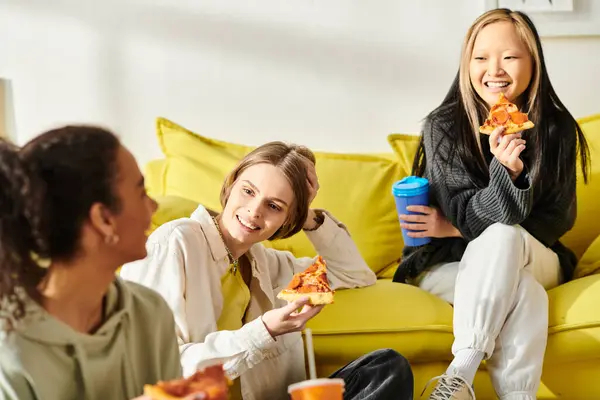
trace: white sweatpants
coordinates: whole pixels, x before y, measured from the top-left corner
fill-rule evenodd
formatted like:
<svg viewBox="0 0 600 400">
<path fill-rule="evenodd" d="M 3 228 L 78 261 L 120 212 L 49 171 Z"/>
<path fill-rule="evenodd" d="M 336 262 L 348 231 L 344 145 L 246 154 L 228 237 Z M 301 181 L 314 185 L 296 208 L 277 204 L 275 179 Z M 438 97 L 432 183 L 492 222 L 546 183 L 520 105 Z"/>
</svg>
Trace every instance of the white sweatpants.
<svg viewBox="0 0 600 400">
<path fill-rule="evenodd" d="M 494 387 L 501 400 L 535 400 L 541 377 L 543 360 L 547 341 L 548 325 L 548 300 L 546 290 L 561 284 L 562 276 L 557 255 L 538 241 L 520 226 L 494 224 L 488 228 L 476 239 L 470 242 L 461 261 L 437 266 L 423 273 L 415 282 L 421 288 L 454 304 L 454 331 L 455 339 L 452 349 L 454 354 L 463 349 L 474 349 L 484 352 Z"/>
</svg>

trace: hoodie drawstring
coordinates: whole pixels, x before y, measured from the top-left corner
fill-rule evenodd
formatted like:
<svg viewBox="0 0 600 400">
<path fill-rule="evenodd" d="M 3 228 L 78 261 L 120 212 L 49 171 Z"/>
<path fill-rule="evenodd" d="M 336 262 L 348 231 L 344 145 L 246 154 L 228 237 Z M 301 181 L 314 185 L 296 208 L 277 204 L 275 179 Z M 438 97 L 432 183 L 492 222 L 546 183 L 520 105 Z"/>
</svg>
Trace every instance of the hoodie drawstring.
<svg viewBox="0 0 600 400">
<path fill-rule="evenodd" d="M 78 397 L 79 399 L 94 400 L 88 395 L 90 394 L 86 391 L 85 378 L 85 374 L 84 369 L 81 358 L 79 354 L 79 351 L 77 346 L 73 344 L 69 344 L 66 348 L 67 355 L 72 358 L 75 365 L 76 384 Z"/>
<path fill-rule="evenodd" d="M 122 388 L 125 399 L 129 394 L 138 392 L 141 388 L 130 387 L 133 383 L 138 382 L 137 376 L 136 375 L 138 371 L 132 366 L 130 358 L 124 352 L 121 364 L 122 374 L 121 372 L 122 380 Z M 128 313 L 121 319 L 120 330 L 118 334 L 118 339 L 121 343 L 118 344 L 119 348 L 128 349 L 130 344 L 129 326 L 130 322 Z"/>
<path fill-rule="evenodd" d="M 80 350 L 77 345 L 73 344 L 66 345 L 66 353 L 73 361 L 75 365 L 75 370 L 76 390 L 78 399 L 93 400 L 95 399 L 93 392 L 86 384 L 85 374 L 84 357 L 81 357 Z M 130 398 L 132 393 L 138 393 L 140 389 L 132 386 L 137 382 L 136 370 L 131 364 L 128 356 L 124 353 L 121 359 L 121 370 L 123 398 Z M 119 331 L 116 335 L 117 345 L 119 349 L 128 349 L 130 339 L 128 334 L 129 319 L 127 314 L 120 322 Z"/>
</svg>

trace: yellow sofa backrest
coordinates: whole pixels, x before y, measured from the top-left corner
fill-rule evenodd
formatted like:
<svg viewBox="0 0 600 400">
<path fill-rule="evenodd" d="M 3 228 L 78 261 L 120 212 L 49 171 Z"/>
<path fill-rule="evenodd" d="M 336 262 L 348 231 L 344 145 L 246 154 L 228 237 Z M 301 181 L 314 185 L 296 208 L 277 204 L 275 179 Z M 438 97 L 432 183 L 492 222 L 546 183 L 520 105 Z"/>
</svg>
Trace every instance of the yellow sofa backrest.
<svg viewBox="0 0 600 400">
<path fill-rule="evenodd" d="M 596 157 L 600 155 L 600 114 L 577 120 L 584 131 L 590 148 L 591 167 L 589 185 L 583 185 L 583 179 L 579 165 L 577 170 L 578 178 L 577 194 L 578 202 L 578 217 L 575 226 L 561 239 L 563 243 L 574 251 L 579 258 L 600 233 L 600 225 L 596 221 L 597 216 L 600 215 L 600 160 Z M 391 135 L 388 139 L 399 159 L 413 158 L 414 154 L 409 157 L 404 153 L 405 147 L 403 143 L 405 139 L 402 135 Z"/>
<path fill-rule="evenodd" d="M 410 166 L 399 162 L 393 153 L 381 154 L 341 154 L 315 151 L 316 167 L 321 187 L 312 207 L 328 209 L 347 226 L 366 261 L 376 273 L 395 266 L 400 258 L 403 244 L 391 190 L 393 182 L 410 173 Z M 163 118 L 158 118 L 157 123 L 157 132 L 160 145 L 166 157 L 164 164 L 155 162 L 146 169 L 149 185 L 158 184 L 160 187 L 150 187 L 148 191 L 155 196 L 175 196 L 197 202 L 217 211 L 221 209 L 219 201 L 220 188 L 226 176 L 243 156 L 254 148 L 203 137 Z M 304 234 L 300 233 L 291 238 L 271 242 L 266 244 L 281 250 L 288 250 L 298 256 L 314 256 L 314 249 Z M 416 148 L 417 138 L 413 136 L 412 147 Z"/>
<path fill-rule="evenodd" d="M 315 152 L 317 162 L 316 166 L 321 188 L 312 206 L 329 210 L 347 225 L 363 256 L 374 271 L 381 277 L 390 277 L 401 256 L 403 244 L 391 190 L 392 183 L 409 174 L 418 140 L 416 135 L 394 134 L 387 138 L 394 152 L 383 154 L 343 154 L 323 152 Z M 149 191 L 154 196 L 164 199 L 162 214 L 158 213 L 154 221 L 155 226 L 174 218 L 186 215 L 199 203 L 217 211 L 221 209 L 219 201 L 220 188 L 226 176 L 234 167 L 238 161 L 254 147 L 224 142 L 202 136 L 164 118 L 157 118 L 157 136 L 166 159 L 153 161 L 146 166 L 145 173 Z M 579 217 L 574 228 L 563 238 L 566 245 L 570 247 L 580 256 L 600 233 L 600 224 L 594 223 L 596 216 L 600 214 L 600 166 L 592 161 L 591 184 L 586 186 L 580 183 L 578 187 L 578 205 Z M 304 234 L 300 233 L 292 238 L 266 243 L 274 248 L 290 251 L 298 256 L 314 255 L 314 250 Z M 593 161 L 600 145 L 600 115 L 580 120 L 590 144 Z"/>
</svg>

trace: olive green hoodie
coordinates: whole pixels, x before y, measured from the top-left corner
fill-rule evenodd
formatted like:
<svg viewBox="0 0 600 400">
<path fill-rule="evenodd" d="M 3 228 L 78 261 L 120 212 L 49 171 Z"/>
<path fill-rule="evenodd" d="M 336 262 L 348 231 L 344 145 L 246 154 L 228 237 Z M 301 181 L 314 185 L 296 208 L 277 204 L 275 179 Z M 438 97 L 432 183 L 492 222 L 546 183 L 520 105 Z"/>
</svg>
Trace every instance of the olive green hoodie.
<svg viewBox="0 0 600 400">
<path fill-rule="evenodd" d="M 16 331 L 5 333 L 0 341 L 0 398 L 13 400 L 68 400 L 72 399 L 101 400 L 128 400 L 142 394 L 144 384 L 181 377 L 180 361 L 173 316 L 165 301 L 155 292 L 137 284 L 116 279 L 107 292 L 104 323 L 93 335 L 82 334 L 48 314 L 39 305 L 31 305 L 29 314 Z"/>
</svg>

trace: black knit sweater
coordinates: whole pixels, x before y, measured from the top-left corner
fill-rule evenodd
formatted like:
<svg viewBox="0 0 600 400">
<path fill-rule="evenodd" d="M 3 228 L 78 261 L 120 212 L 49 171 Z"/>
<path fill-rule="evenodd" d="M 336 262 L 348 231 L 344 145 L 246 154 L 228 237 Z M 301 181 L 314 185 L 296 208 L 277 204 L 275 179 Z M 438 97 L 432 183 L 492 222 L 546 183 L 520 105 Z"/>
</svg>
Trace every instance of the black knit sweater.
<svg viewBox="0 0 600 400">
<path fill-rule="evenodd" d="M 553 250 L 558 256 L 565 281 L 571 279 L 577 260 L 574 254 L 559 242 L 559 238 L 572 228 L 576 217 L 576 177 L 575 164 L 567 182 L 559 188 L 536 188 L 531 186 L 528 175 L 524 173 L 513 183 L 506 168 L 490 153 L 487 135 L 481 140 L 489 171 L 489 182 L 486 187 L 478 187 L 473 181 L 457 156 L 450 154 L 452 135 L 447 133 L 455 129 L 452 114 L 443 110 L 426 119 L 422 132 L 426 159 L 425 177 L 430 180 L 430 204 L 438 208 L 462 234 L 463 238 L 435 238 L 427 245 L 416 247 L 404 247 L 402 261 L 394 277 L 395 282 L 406 282 L 406 278 L 414 278 L 433 265 L 461 260 L 468 242 L 478 237 L 486 228 L 495 223 L 511 225 L 519 224 L 542 243 Z M 545 192 L 534 196 L 534 190 L 541 190 Z M 558 129 L 555 125 L 549 129 Z M 573 152 L 576 146 L 573 142 Z M 572 135 L 574 143 L 576 138 Z"/>
</svg>

